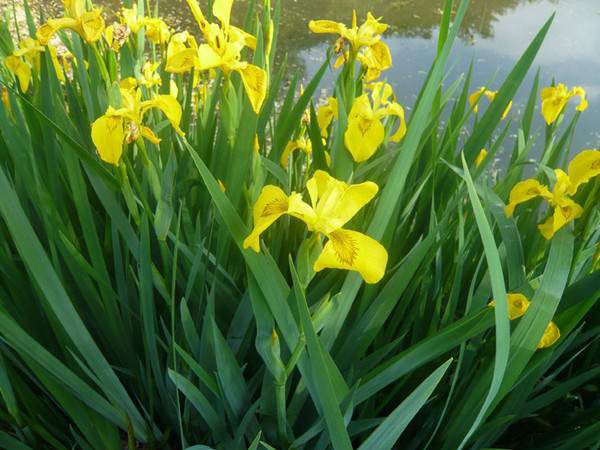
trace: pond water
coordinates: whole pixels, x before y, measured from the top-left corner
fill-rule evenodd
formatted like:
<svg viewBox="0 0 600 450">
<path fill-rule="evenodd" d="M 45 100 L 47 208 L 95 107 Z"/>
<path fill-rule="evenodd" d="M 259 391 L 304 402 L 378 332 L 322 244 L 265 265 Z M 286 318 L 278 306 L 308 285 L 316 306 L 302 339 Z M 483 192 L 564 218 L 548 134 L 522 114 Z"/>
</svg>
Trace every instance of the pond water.
<svg viewBox="0 0 600 450">
<path fill-rule="evenodd" d="M 574 153 L 583 148 L 600 148 L 600 0 L 472 0 L 464 25 L 450 61 L 451 81 L 467 70 L 470 62 L 474 61 L 473 86 L 489 85 L 490 89 L 497 89 L 538 30 L 552 13 L 556 12 L 555 20 L 536 60 L 533 69 L 517 95 L 511 116 L 517 120 L 530 88 L 535 68 L 540 68 L 542 86 L 550 84 L 553 78 L 570 86 L 579 85 L 584 87 L 588 94 L 589 108 L 582 114 L 573 146 Z M 409 111 L 435 54 L 442 0 L 282 0 L 282 26 L 279 43 L 280 50 L 288 52 L 290 62 L 309 78 L 323 62 L 327 47 L 335 40 L 333 36 L 312 34 L 306 26 L 310 19 L 329 19 L 350 23 L 352 9 L 356 9 L 361 20 L 368 10 L 391 26 L 384 38 L 391 49 L 394 67 L 385 73 L 385 77 L 395 86 L 399 100 Z M 196 26 L 184 0 L 160 0 L 161 14 L 173 28 L 194 30 Z M 234 6 L 234 23 L 241 23 L 247 6 L 247 0 L 236 0 Z M 108 11 L 117 11 L 121 2 L 117 0 L 94 0 Z M 543 122 L 538 114 L 533 132 L 543 132 Z M 52 2 L 40 0 L 36 3 L 50 10 Z M 575 101 L 568 106 L 570 115 L 574 112 Z M 206 1 L 201 1 L 201 6 L 206 7 Z"/>
</svg>

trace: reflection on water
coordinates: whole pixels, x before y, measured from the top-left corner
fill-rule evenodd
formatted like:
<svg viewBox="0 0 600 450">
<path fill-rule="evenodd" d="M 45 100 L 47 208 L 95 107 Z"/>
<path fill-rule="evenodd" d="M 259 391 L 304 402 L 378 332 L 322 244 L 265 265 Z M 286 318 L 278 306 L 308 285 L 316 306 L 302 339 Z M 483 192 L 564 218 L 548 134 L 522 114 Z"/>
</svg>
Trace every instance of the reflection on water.
<svg viewBox="0 0 600 450">
<path fill-rule="evenodd" d="M 582 114 L 577 137 L 574 143 L 574 152 L 583 147 L 600 147 L 600 0 L 472 0 L 450 63 L 453 74 L 450 79 L 466 71 L 470 62 L 474 61 L 473 83 L 477 86 L 487 84 L 495 78 L 489 87 L 496 89 L 547 18 L 556 10 L 555 21 L 536 61 L 541 71 L 541 82 L 548 85 L 553 78 L 570 86 L 582 85 L 588 93 L 590 108 Z M 307 76 L 312 75 L 323 60 L 326 49 L 335 38 L 329 36 L 312 34 L 307 27 L 308 19 L 328 19 L 350 23 L 352 9 L 356 9 L 360 19 L 370 10 L 391 26 L 385 38 L 392 51 L 394 67 L 384 74 L 397 89 L 399 100 L 410 108 L 435 54 L 437 31 L 443 0 L 282 0 L 282 24 L 279 40 L 280 51 L 288 53 L 291 63 L 304 70 Z M 175 28 L 195 30 L 196 26 L 184 0 L 160 0 L 161 15 Z M 532 73 L 516 98 L 513 119 L 517 115 L 531 84 Z M 235 0 L 234 22 L 240 24 L 243 20 L 248 2 L 244 0 Z M 103 5 L 106 11 L 116 11 L 121 5 L 120 0 L 95 0 L 94 3 Z M 37 5 L 43 5 L 46 15 L 56 7 L 59 1 L 37 0 Z M 541 119 L 534 130 L 542 131 Z M 206 1 L 200 1 L 202 7 L 206 7 Z"/>
</svg>

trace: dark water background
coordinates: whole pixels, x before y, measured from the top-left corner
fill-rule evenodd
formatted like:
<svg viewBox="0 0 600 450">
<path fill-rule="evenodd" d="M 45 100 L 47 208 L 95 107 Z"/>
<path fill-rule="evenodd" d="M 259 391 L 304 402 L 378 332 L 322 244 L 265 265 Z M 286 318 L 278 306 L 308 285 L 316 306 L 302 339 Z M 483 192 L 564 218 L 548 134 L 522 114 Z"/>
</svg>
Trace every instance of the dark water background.
<svg viewBox="0 0 600 450">
<path fill-rule="evenodd" d="M 488 85 L 493 90 L 497 89 L 538 30 L 552 13 L 556 11 L 556 17 L 529 76 L 518 93 L 511 116 L 516 122 L 523 108 L 536 68 L 540 69 L 542 86 L 550 84 L 553 78 L 570 86 L 581 85 L 586 89 L 590 106 L 582 115 L 573 145 L 573 151 L 600 147 L 600 0 L 472 0 L 463 28 L 450 60 L 448 82 L 452 82 L 474 62 L 473 86 Z M 361 20 L 368 10 L 391 26 L 384 39 L 391 48 L 394 66 L 383 75 L 394 85 L 399 100 L 409 112 L 434 57 L 443 0 L 282 0 L 282 23 L 279 41 L 279 50 L 288 54 L 290 64 L 297 70 L 301 70 L 307 78 L 313 75 L 323 61 L 326 50 L 335 38 L 331 36 L 311 34 L 306 25 L 310 19 L 329 19 L 350 23 L 352 9 L 356 9 Z M 196 30 L 196 26 L 184 0 L 159 0 L 160 13 L 174 29 Z M 247 0 L 235 0 L 233 22 L 241 24 L 248 5 Z M 107 13 L 119 9 L 121 2 L 117 0 L 96 0 L 95 4 L 102 5 Z M 57 1 L 32 0 L 35 5 L 44 7 L 46 14 L 59 9 Z M 544 125 L 538 112 L 532 133 L 541 133 Z M 575 99 L 567 108 L 572 115 L 576 103 Z M 324 87 L 331 85 L 332 74 L 323 83 Z M 201 7 L 206 7 L 206 1 L 200 0 Z"/>
</svg>

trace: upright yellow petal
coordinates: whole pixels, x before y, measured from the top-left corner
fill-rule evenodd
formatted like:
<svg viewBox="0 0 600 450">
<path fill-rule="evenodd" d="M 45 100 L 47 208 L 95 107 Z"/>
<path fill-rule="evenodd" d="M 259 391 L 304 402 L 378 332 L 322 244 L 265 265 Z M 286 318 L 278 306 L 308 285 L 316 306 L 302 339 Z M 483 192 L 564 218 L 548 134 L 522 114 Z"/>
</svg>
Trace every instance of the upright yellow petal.
<svg viewBox="0 0 600 450">
<path fill-rule="evenodd" d="M 379 189 L 377 184 L 369 181 L 350 185 L 334 178 L 325 171 L 317 170 L 311 179 L 309 179 L 306 186 L 310 196 L 313 207 L 317 215 L 318 221 L 314 226 L 316 231 L 327 234 L 343 226 L 361 209 L 374 198 Z"/>
<path fill-rule="evenodd" d="M 200 7 L 198 4 L 197 0 L 187 0 L 188 5 L 195 19 L 199 26 L 202 33 L 206 36 L 209 31 L 209 23 L 206 19 L 202 12 Z"/>
<path fill-rule="evenodd" d="M 63 68 L 59 60 L 58 61 L 58 56 L 56 47 L 52 45 L 49 45 L 48 48 L 51 58 L 52 63 L 56 74 L 59 81 L 64 82 L 66 81 L 65 75 L 63 71 Z"/>
<path fill-rule="evenodd" d="M 534 179 L 528 179 L 515 184 L 511 191 L 509 198 L 509 202 L 505 209 L 506 216 L 510 218 L 513 214 L 516 206 L 532 199 L 540 196 L 548 200 L 552 199 L 552 194 L 545 185 L 543 185 Z"/>
<path fill-rule="evenodd" d="M 231 11 L 233 3 L 233 0 L 214 0 L 213 7 L 213 15 L 218 18 L 221 22 L 222 26 L 225 28 L 229 27 Z"/>
<path fill-rule="evenodd" d="M 117 115 L 113 115 L 110 107 L 106 114 L 95 121 L 92 125 L 92 131 L 91 136 L 100 157 L 105 162 L 116 165 L 120 160 L 123 150 L 123 142 L 125 138 L 123 123 L 123 117 Z"/>
<path fill-rule="evenodd" d="M 481 96 L 485 93 L 486 89 L 485 87 L 480 87 L 479 89 L 470 94 L 468 98 L 470 106 L 473 108 L 473 112 L 476 113 L 478 112 L 478 104 L 481 97 Z"/>
<path fill-rule="evenodd" d="M 238 70 L 242 79 L 244 86 L 252 107 L 255 113 L 258 114 L 266 97 L 267 87 L 267 73 L 261 68 L 252 64 L 248 64 Z"/>
<path fill-rule="evenodd" d="M 259 244 L 260 235 L 270 227 L 278 218 L 287 213 L 289 202 L 289 198 L 281 188 L 271 185 L 266 185 L 262 190 L 253 208 L 253 215 L 254 227 L 252 231 L 246 238 L 243 243 L 243 249 L 251 248 L 256 252 L 260 252 L 260 242 Z"/>
<path fill-rule="evenodd" d="M 475 166 L 478 167 L 480 166 L 487 156 L 488 153 L 486 149 L 484 148 L 482 149 L 481 149 L 475 160 Z"/>
<path fill-rule="evenodd" d="M 562 111 L 569 100 L 570 96 L 565 85 L 560 82 L 557 86 L 553 86 L 542 89 L 541 94 L 542 104 L 541 113 L 548 125 L 549 125 L 556 121 Z"/>
<path fill-rule="evenodd" d="M 537 346 L 538 349 L 541 349 L 549 347 L 556 343 L 560 337 L 560 331 L 556 324 L 552 320 L 548 325 L 544 332 L 544 333 Z"/>
<path fill-rule="evenodd" d="M 332 268 L 349 270 L 358 272 L 366 282 L 371 284 L 379 282 L 384 276 L 388 258 L 387 250 L 376 240 L 364 234 L 355 231 L 340 229 L 331 233 L 328 237 L 329 239 L 325 245 L 322 252 L 314 263 L 314 270 L 317 272 L 327 268 Z"/>
<path fill-rule="evenodd" d="M 63 5 L 67 14 L 71 17 L 75 18 L 79 18 L 85 11 L 85 0 L 62 0 Z"/>
<path fill-rule="evenodd" d="M 588 182 L 592 178 L 600 175 L 600 150 L 584 150 L 573 158 L 568 167 L 568 173 L 570 181 L 569 194 L 574 196 L 580 184 L 581 185 Z"/>
</svg>

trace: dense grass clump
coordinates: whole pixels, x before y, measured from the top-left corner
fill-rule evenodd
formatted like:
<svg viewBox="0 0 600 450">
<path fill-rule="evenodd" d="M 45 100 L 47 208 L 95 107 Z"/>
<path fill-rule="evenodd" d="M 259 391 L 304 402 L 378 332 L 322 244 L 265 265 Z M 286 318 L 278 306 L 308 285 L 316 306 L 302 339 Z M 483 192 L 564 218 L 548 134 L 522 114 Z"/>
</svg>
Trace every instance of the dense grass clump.
<svg viewBox="0 0 600 450">
<path fill-rule="evenodd" d="M 185 5 L 198 23 L 197 30 L 173 30 L 160 16 L 156 1 L 126 1 L 122 11 L 101 11 L 88 0 L 65 0 L 63 17 L 47 18 L 23 2 L 28 26 L 14 31 L 13 9 L 4 12 L 0 28 L 0 447 L 12 449 L 181 449 L 459 449 L 466 448 L 571 449 L 598 448 L 600 431 L 599 363 L 600 151 L 569 148 L 578 118 L 588 106 L 582 87 L 540 86 L 537 75 L 518 124 L 510 101 L 522 84 L 551 25 L 552 17 L 538 32 L 504 82 L 484 87 L 470 86 L 471 71 L 455 81 L 446 79 L 450 52 L 469 3 L 445 1 L 437 55 L 416 102 L 407 114 L 384 77 L 392 63 L 382 19 L 349 17 L 349 25 L 317 19 L 307 24 L 313 32 L 332 34 L 332 48 L 324 65 L 305 86 L 276 55 L 281 3 L 250 4 L 245 23 L 231 23 L 231 1 L 215 0 L 205 9 L 192 0 Z M 337 78 L 327 101 L 316 102 L 314 93 L 329 69 Z M 491 169 L 500 148 L 512 149 L 502 171 Z M 533 118 L 541 113 L 545 123 L 540 129 Z"/>
</svg>

